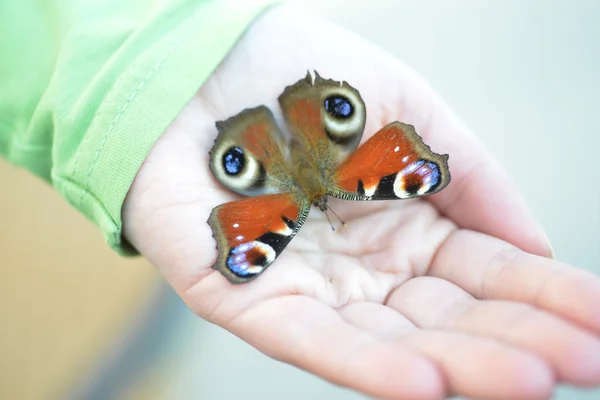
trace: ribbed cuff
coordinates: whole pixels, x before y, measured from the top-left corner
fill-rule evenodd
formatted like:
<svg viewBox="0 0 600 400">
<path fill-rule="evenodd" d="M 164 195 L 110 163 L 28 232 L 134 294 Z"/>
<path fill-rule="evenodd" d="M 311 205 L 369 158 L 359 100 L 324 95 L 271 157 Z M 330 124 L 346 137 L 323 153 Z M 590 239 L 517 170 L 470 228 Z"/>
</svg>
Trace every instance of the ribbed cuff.
<svg viewBox="0 0 600 400">
<path fill-rule="evenodd" d="M 254 18 L 275 1 L 208 1 L 176 12 L 187 14 L 177 24 L 169 23 L 164 14 L 160 14 L 161 23 L 147 24 L 149 30 L 135 36 L 124 47 L 122 56 L 127 55 L 131 58 L 131 51 L 139 52 L 119 74 L 96 111 L 94 118 L 77 150 L 74 159 L 64 171 L 57 169 L 52 172 L 52 183 L 68 200 L 100 228 L 107 243 L 120 254 L 131 255 L 137 253 L 122 237 L 121 209 L 126 195 L 138 171 L 153 145 L 209 76 Z"/>
</svg>

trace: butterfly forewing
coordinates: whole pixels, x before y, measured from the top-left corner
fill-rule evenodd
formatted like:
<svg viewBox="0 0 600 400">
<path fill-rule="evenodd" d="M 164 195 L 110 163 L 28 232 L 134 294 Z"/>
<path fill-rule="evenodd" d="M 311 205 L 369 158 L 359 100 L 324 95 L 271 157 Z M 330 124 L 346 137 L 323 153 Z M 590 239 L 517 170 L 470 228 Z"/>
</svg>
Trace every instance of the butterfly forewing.
<svg viewBox="0 0 600 400">
<path fill-rule="evenodd" d="M 328 194 L 339 198 L 351 200 L 375 200 L 406 199 L 433 194 L 443 189 L 450 182 L 450 175 L 447 161 L 449 156 L 436 154 L 426 145 L 415 131 L 413 126 L 394 121 L 381 129 L 346 159 L 339 167 L 333 175 L 331 185 L 328 189 Z"/>
<path fill-rule="evenodd" d="M 303 224 L 310 209 L 310 202 L 304 199 L 300 199 L 290 194 L 274 194 L 239 200 L 223 204 L 213 209 L 208 221 L 218 245 L 218 258 L 213 268 L 218 269 L 231 283 L 244 283 L 256 277 L 268 267 L 288 244 Z"/>
<path fill-rule="evenodd" d="M 216 123 L 219 133 L 210 153 L 210 168 L 216 178 L 225 186 L 239 193 L 252 196 L 282 192 L 288 191 L 291 186 L 295 186 L 295 182 L 285 157 L 285 141 L 271 111 L 263 106 L 245 110 L 227 120 Z"/>
</svg>

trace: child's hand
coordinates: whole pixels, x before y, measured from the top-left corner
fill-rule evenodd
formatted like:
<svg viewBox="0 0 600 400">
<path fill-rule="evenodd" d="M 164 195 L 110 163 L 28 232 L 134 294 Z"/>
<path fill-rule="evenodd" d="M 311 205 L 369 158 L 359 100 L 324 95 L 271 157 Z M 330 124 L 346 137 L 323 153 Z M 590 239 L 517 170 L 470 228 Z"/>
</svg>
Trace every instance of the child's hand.
<svg viewBox="0 0 600 400">
<path fill-rule="evenodd" d="M 135 247 L 156 265 L 191 309 L 202 317 L 225 328 L 272 357 L 298 366 L 331 381 L 382 398 L 439 398 L 449 394 L 481 398 L 547 398 L 557 382 L 585 385 L 600 385 L 600 278 L 548 258 L 552 252 L 543 232 L 526 207 L 516 187 L 473 134 L 453 114 L 420 77 L 390 55 L 350 33 L 282 5 L 259 18 L 152 150 L 130 190 L 123 213 L 125 234 Z M 265 104 L 277 113 L 276 99 L 284 87 L 304 76 L 307 69 L 316 69 L 323 77 L 347 81 L 360 91 L 368 109 L 364 140 L 386 123 L 397 120 L 412 124 L 434 152 L 450 154 L 451 185 L 428 200 L 360 203 L 332 201 L 334 208 L 349 224 L 341 234 L 333 233 L 325 219 L 311 218 L 270 269 L 251 283 L 234 286 L 212 268 L 217 252 L 207 220 L 212 208 L 235 197 L 216 182 L 208 169 L 208 152 L 216 136 L 215 121 L 226 119 L 245 108 Z"/>
</svg>

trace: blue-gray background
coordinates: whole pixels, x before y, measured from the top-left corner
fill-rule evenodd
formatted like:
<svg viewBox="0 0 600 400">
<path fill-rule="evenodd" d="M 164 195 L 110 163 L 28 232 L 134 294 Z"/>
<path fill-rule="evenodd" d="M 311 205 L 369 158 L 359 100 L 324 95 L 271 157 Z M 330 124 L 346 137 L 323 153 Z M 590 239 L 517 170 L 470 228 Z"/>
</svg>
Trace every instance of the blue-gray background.
<svg viewBox="0 0 600 400">
<path fill-rule="evenodd" d="M 507 168 L 525 195 L 535 215 L 544 224 L 559 260 L 600 273 L 600 167 L 598 163 L 600 142 L 600 1 L 444 0 L 432 1 L 298 0 L 316 12 L 358 33 L 403 59 L 424 75 Z M 269 359 L 230 334 L 195 317 L 168 290 L 166 295 L 159 296 L 163 312 L 153 316 L 142 330 L 146 334 L 136 338 L 91 387 L 101 398 L 103 389 L 125 387 L 132 376 L 148 367 L 168 383 L 167 398 L 180 399 L 322 399 L 340 400 L 363 399 L 361 395 L 335 387 L 295 368 Z M 600 390 L 589 391 L 561 388 L 555 396 L 559 399 L 600 399 Z"/>
</svg>

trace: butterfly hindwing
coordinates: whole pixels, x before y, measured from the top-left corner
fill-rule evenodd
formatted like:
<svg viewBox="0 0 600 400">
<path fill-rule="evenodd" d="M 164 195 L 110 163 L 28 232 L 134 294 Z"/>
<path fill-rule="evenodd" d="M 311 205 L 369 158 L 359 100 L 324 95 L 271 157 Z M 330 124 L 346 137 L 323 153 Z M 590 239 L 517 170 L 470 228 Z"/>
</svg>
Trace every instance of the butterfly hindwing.
<svg viewBox="0 0 600 400">
<path fill-rule="evenodd" d="M 241 194 L 253 196 L 264 194 L 284 192 L 296 183 L 285 158 L 285 141 L 271 111 L 266 107 L 260 106 L 252 109 L 247 109 L 228 119 L 216 123 L 219 133 L 210 152 L 210 169 L 219 182 L 228 188 Z"/>
<path fill-rule="evenodd" d="M 311 204 L 307 199 L 300 198 L 290 194 L 272 194 L 239 200 L 223 204 L 213 209 L 208 222 L 211 227 L 218 246 L 218 258 L 213 268 L 219 271 L 232 283 L 243 283 L 254 279 L 268 267 L 288 244 L 302 226 L 309 212 Z"/>
<path fill-rule="evenodd" d="M 351 200 L 377 200 L 406 199 L 433 194 L 443 189 L 450 181 L 450 174 L 448 166 L 448 155 L 440 155 L 435 153 L 425 144 L 412 126 L 399 122 L 392 122 L 380 130 L 346 159 L 338 168 L 333 176 L 331 185 L 328 189 L 328 194 L 335 197 Z"/>
<path fill-rule="evenodd" d="M 363 133 L 366 117 L 366 110 L 365 105 L 358 91 L 345 82 L 341 82 L 321 78 L 316 71 L 314 79 L 310 74 L 293 85 L 287 87 L 279 98 L 279 102 L 287 125 L 292 135 L 292 152 L 301 152 L 310 157 L 310 162 L 322 172 L 331 170 L 350 153 L 357 148 Z"/>
</svg>

